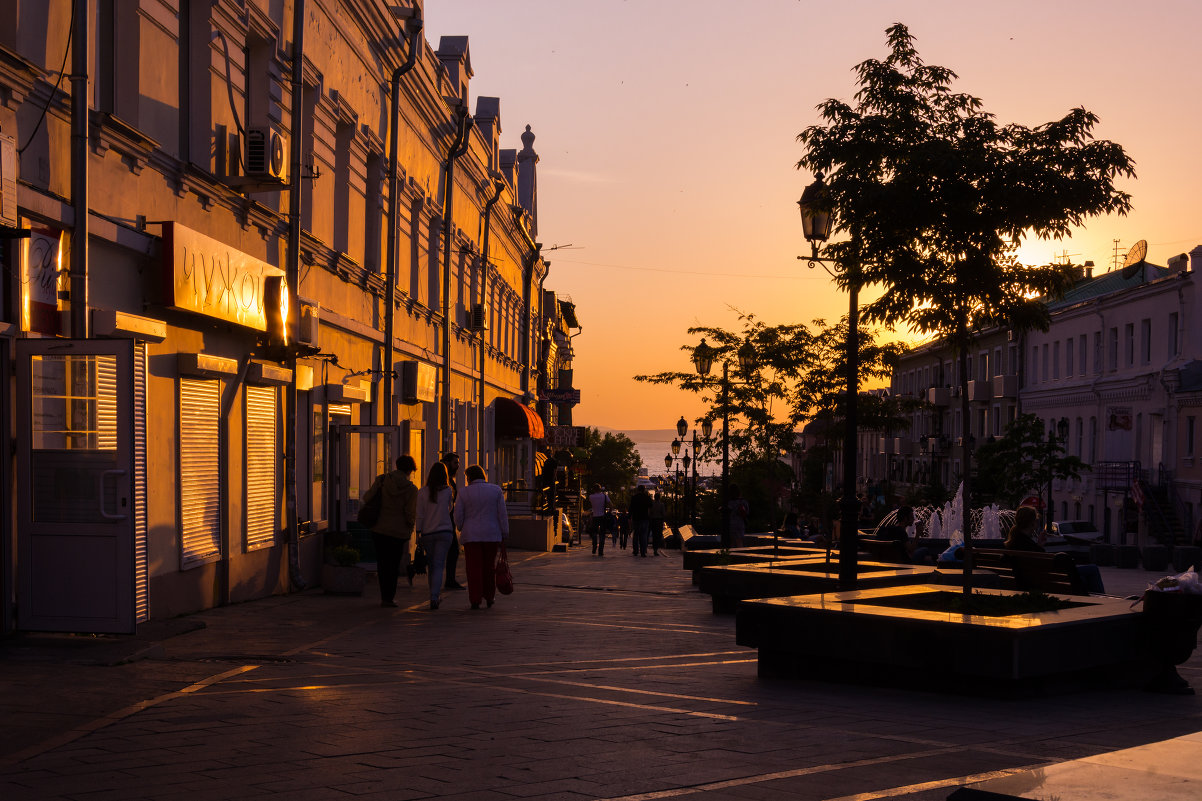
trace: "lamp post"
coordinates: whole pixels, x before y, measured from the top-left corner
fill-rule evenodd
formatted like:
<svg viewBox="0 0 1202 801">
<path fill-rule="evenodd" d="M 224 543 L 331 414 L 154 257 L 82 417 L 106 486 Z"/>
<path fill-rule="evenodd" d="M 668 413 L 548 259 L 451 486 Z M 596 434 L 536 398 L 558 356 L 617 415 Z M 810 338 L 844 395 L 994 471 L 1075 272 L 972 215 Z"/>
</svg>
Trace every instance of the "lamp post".
<svg viewBox="0 0 1202 801">
<path fill-rule="evenodd" d="M 1062 417 L 1056 424 L 1056 430 L 1054 434 L 1049 428 L 1047 435 L 1047 498 L 1045 525 L 1045 533 L 1050 537 L 1053 533 L 1053 523 L 1054 511 L 1052 495 L 1052 484 L 1053 478 L 1051 464 L 1054 454 L 1054 446 L 1057 441 L 1062 441 L 1066 439 L 1070 425 L 1067 417 Z M 1057 433 L 1060 439 L 1057 440 Z"/>
<path fill-rule="evenodd" d="M 729 487 L 729 420 L 730 416 L 729 393 L 731 382 L 729 373 L 730 363 L 728 359 L 723 359 L 722 367 L 721 392 L 721 403 L 723 418 L 722 449 L 722 468 L 720 490 L 721 542 L 722 548 L 730 549 L 730 527 L 728 503 Z M 703 338 L 694 350 L 693 359 L 696 370 L 703 380 L 707 378 L 712 368 L 717 349 L 711 348 Z M 746 373 L 754 363 L 754 350 L 749 343 L 744 343 L 737 352 L 740 368 Z"/>
<path fill-rule="evenodd" d="M 857 463 L 858 349 L 858 304 L 859 272 L 855 265 L 819 258 L 819 246 L 829 239 L 833 221 L 831 196 L 822 174 L 818 173 L 814 182 L 807 186 L 798 202 L 804 236 L 813 250 L 806 264 L 811 269 L 820 264 L 835 279 L 841 271 L 847 286 L 849 298 L 846 351 L 846 393 L 844 406 L 843 493 L 839 556 L 839 584 L 842 589 L 852 589 L 856 586 L 858 568 L 857 561 L 858 538 L 857 527 L 858 506 L 856 501 Z"/>
</svg>

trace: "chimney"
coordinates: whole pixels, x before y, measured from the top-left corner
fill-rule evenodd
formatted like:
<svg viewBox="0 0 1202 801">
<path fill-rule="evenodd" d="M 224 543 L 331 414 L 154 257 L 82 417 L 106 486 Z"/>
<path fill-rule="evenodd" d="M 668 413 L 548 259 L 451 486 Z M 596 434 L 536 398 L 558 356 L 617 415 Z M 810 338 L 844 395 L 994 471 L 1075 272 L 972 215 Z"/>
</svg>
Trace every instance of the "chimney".
<svg viewBox="0 0 1202 801">
<path fill-rule="evenodd" d="M 1084 279 L 1091 279 L 1093 275 L 1094 262 L 1091 260 L 1084 262 Z"/>
<path fill-rule="evenodd" d="M 1169 258 L 1167 262 L 1168 274 L 1173 275 L 1186 272 L 1189 261 L 1189 256 L 1183 253 Z"/>
</svg>

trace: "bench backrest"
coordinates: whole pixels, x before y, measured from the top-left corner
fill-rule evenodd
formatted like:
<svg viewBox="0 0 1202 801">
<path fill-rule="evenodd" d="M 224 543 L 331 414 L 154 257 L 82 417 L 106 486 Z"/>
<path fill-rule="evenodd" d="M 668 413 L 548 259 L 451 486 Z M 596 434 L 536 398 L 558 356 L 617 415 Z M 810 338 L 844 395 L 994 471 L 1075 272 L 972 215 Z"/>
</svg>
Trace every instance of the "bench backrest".
<svg viewBox="0 0 1202 801">
<path fill-rule="evenodd" d="M 868 553 L 875 561 L 887 563 L 899 563 L 906 564 L 912 561 L 903 542 L 892 539 L 882 539 L 867 537 L 859 537 L 858 541 L 859 549 Z"/>
<path fill-rule="evenodd" d="M 1015 586 L 1021 590 L 1051 593 L 1082 595 L 1088 594 L 1069 555 L 1064 553 L 1057 553 L 973 548 L 972 561 L 974 568 L 988 569 L 1013 580 Z"/>
</svg>

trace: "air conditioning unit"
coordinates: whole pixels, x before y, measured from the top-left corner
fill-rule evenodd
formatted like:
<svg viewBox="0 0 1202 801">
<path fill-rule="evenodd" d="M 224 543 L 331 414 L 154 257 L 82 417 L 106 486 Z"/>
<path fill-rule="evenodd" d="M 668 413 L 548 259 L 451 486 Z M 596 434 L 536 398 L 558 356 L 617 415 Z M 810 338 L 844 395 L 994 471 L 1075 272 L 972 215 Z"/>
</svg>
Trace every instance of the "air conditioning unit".
<svg viewBox="0 0 1202 801">
<path fill-rule="evenodd" d="M 246 152 L 245 171 L 247 176 L 262 179 L 284 181 L 286 173 L 287 145 L 286 137 L 276 128 L 269 126 L 248 128 L 246 135 Z"/>
<path fill-rule="evenodd" d="M 4 134 L 0 134 L 0 226 L 16 227 L 18 222 L 17 203 L 17 168 L 16 145 L 14 138 Z"/>
<path fill-rule="evenodd" d="M 470 311 L 469 318 L 469 328 L 474 331 L 482 331 L 487 330 L 486 311 L 483 304 L 474 304 Z"/>
</svg>

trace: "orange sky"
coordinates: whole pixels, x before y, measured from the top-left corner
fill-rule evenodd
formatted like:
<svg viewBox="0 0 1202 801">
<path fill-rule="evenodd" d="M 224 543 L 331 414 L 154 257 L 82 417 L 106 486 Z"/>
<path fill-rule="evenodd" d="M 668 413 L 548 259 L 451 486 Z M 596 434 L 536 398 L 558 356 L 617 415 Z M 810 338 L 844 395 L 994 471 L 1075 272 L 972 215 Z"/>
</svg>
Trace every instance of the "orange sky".
<svg viewBox="0 0 1202 801">
<path fill-rule="evenodd" d="M 441 35 L 469 35 L 473 69 L 472 94 L 501 97 L 502 147 L 520 147 L 519 135 L 528 123 L 539 138 L 539 241 L 575 247 L 546 253 L 552 267 L 547 287 L 572 297 L 585 330 L 576 341 L 576 385 L 583 391 L 574 422 L 623 429 L 665 428 L 700 412 L 700 403 L 672 389 L 638 384 L 631 375 L 690 368 L 680 349 L 690 325 L 737 326 L 735 309 L 749 311 L 772 324 L 844 314 L 847 304 L 821 270 L 809 271 L 795 257 L 808 249 L 801 237 L 796 201 L 811 176 L 796 172 L 798 131 L 819 121 L 813 107 L 828 96 L 852 100 L 855 63 L 887 55 L 883 30 L 897 20 L 908 25 L 925 62 L 949 67 L 960 76 L 953 89 L 977 95 L 1000 121 L 1039 125 L 1081 105 L 1101 116 L 1096 135 L 1119 142 L 1135 160 L 1138 179 L 1120 184 L 1133 195 L 1134 212 L 1126 218 L 1098 218 L 1067 242 L 1030 244 L 1020 252 L 1029 261 L 1046 262 L 1065 251 L 1078 263 L 1090 258 L 1105 271 L 1118 238 L 1121 251 L 1145 238 L 1154 264 L 1202 243 L 1202 106 L 1202 71 L 1195 57 L 1202 12 L 1196 0 L 1006 2 L 1002 3 L 761 0 L 739 4 L 709 0 L 426 0 L 426 36 L 435 48 Z"/>
</svg>

